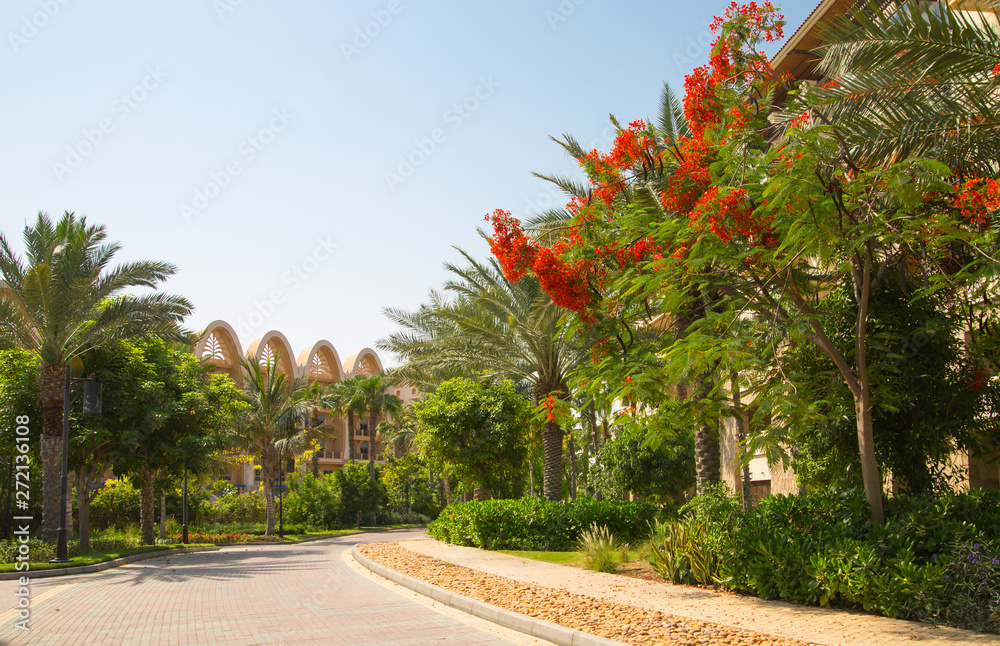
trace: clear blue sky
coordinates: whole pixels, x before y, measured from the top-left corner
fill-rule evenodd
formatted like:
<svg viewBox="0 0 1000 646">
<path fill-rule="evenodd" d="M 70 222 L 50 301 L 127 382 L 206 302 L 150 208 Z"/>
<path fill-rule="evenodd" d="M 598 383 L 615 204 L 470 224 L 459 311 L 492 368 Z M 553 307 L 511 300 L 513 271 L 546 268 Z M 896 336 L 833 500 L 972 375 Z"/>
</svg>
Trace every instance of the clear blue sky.
<svg viewBox="0 0 1000 646">
<path fill-rule="evenodd" d="M 565 200 L 530 172 L 572 172 L 575 166 L 547 136 L 571 132 L 587 147 L 608 148 L 608 113 L 624 122 L 654 116 L 663 81 L 680 90 L 685 73 L 708 60 L 708 22 L 727 2 L 559 0 L 487 2 L 260 0 L 175 0 L 161 3 L 66 0 L 7 0 L 1 12 L 0 74 L 4 78 L 0 230 L 20 250 L 21 229 L 42 209 L 54 217 L 69 209 L 103 225 L 125 248 L 116 260 L 155 259 L 174 263 L 180 269 L 165 289 L 188 296 L 197 309 L 186 325 L 195 330 L 220 317 L 236 326 L 244 345 L 273 328 L 286 333 L 295 352 L 325 337 L 346 357 L 393 331 L 382 307 L 416 308 L 447 278 L 441 263 L 459 260 L 454 245 L 484 256 L 489 251 L 475 233 L 485 214 L 500 206 L 520 216 Z M 791 33 L 816 3 L 800 0 L 783 5 Z"/>
</svg>

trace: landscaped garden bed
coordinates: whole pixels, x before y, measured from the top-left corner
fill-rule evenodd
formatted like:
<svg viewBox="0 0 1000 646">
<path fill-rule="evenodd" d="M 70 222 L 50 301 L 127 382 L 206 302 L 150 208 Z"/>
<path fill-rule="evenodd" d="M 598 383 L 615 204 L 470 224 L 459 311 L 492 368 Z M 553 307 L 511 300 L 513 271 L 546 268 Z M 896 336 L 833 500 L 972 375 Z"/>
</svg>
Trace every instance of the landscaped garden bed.
<svg viewBox="0 0 1000 646">
<path fill-rule="evenodd" d="M 518 613 L 555 623 L 591 634 L 635 645 L 664 644 L 700 645 L 705 644 L 728 644 L 732 646 L 801 646 L 803 642 L 772 637 L 711 623 L 672 616 L 656 611 L 615 603 L 605 602 L 586 596 L 525 583 L 451 564 L 406 550 L 397 543 L 359 544 L 358 549 L 367 557 L 396 571 L 471 598 Z"/>
</svg>

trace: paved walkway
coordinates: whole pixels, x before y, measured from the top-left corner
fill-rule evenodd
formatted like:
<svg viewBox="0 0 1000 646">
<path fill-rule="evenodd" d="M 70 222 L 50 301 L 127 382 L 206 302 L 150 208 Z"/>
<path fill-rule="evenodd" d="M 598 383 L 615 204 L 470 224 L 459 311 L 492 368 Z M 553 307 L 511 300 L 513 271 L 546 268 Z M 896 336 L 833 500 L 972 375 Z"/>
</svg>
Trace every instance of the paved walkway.
<svg viewBox="0 0 1000 646">
<path fill-rule="evenodd" d="M 15 628 L 13 608 L 17 581 L 0 581 L 0 644 L 22 645 L 155 644 L 369 644 L 408 645 L 428 644 L 465 645 L 546 644 L 426 600 L 412 593 L 400 594 L 392 585 L 350 565 L 342 556 L 355 543 L 406 539 L 421 536 L 424 530 L 392 530 L 384 532 L 351 535 L 296 545 L 226 547 L 218 552 L 179 555 L 141 562 L 95 574 L 34 580 L 30 585 L 30 631 Z"/>
<path fill-rule="evenodd" d="M 403 547 L 450 563 L 524 582 L 633 606 L 651 609 L 686 618 L 707 621 L 783 638 L 793 638 L 828 646 L 853 646 L 866 645 L 893 646 L 914 645 L 929 646 L 1000 645 L 1000 638 L 956 629 L 926 626 L 909 621 L 895 620 L 863 613 L 819 608 L 772 601 L 595 572 L 583 569 L 545 563 L 499 553 L 452 545 L 428 539 L 400 542 Z"/>
</svg>

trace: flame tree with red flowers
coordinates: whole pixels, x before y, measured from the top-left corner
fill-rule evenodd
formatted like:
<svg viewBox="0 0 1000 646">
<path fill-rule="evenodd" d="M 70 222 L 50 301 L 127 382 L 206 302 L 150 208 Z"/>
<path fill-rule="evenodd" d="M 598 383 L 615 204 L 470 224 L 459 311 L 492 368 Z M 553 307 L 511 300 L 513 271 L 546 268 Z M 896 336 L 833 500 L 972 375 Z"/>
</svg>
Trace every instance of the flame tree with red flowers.
<svg viewBox="0 0 1000 646">
<path fill-rule="evenodd" d="M 991 225 L 999 205 L 995 178 L 964 175 L 931 156 L 875 163 L 857 156 L 847 131 L 825 112 L 821 94 L 775 73 L 761 47 L 782 38 L 783 19 L 770 3 L 733 4 L 712 25 L 716 35 L 710 62 L 687 76 L 681 116 L 667 109 L 656 127 L 637 120 L 622 128 L 610 152 L 581 152 L 570 139 L 561 143 L 576 156 L 589 181 L 585 190 L 572 195 L 563 221 L 544 220 L 526 228 L 506 211 L 493 212 L 491 247 L 510 281 L 532 273 L 556 302 L 575 313 L 573 325 L 604 339 L 594 347 L 595 368 L 584 379 L 617 382 L 617 392 L 640 400 L 671 388 L 702 421 L 718 414 L 727 394 L 719 376 L 740 369 L 735 391 L 789 375 L 780 374 L 780 349 L 790 343 L 811 343 L 833 362 L 853 398 L 864 487 L 873 522 L 882 523 L 882 479 L 874 451 L 872 387 L 867 356 L 869 301 L 886 275 L 902 275 L 913 294 L 957 293 L 972 281 L 981 290 L 995 261 L 984 251 L 992 247 Z M 849 284 L 859 312 L 850 338 L 832 335 L 816 303 L 844 281 Z M 778 90 L 788 99 L 782 111 L 772 108 Z M 737 395 L 729 407 L 742 408 Z"/>
</svg>

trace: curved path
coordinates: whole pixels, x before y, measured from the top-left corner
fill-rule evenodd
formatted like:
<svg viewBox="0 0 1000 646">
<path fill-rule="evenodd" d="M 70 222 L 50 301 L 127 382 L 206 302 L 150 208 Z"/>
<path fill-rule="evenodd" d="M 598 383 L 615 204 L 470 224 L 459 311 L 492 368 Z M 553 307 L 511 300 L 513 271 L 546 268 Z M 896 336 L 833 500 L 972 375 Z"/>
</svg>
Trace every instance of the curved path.
<svg viewBox="0 0 1000 646">
<path fill-rule="evenodd" d="M 303 544 L 234 546 L 211 552 L 177 555 L 137 563 L 89 575 L 38 579 L 30 583 L 30 631 L 14 627 L 17 581 L 0 581 L 0 644 L 228 644 L 243 646 L 254 644 L 297 644 L 474 645 L 545 644 L 538 640 L 506 630 L 426 600 L 353 567 L 345 552 L 356 543 L 403 540 L 422 536 L 423 529 L 406 529 L 349 535 Z"/>
</svg>

